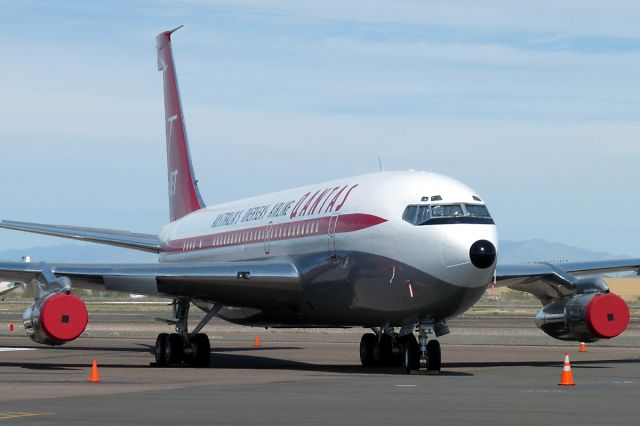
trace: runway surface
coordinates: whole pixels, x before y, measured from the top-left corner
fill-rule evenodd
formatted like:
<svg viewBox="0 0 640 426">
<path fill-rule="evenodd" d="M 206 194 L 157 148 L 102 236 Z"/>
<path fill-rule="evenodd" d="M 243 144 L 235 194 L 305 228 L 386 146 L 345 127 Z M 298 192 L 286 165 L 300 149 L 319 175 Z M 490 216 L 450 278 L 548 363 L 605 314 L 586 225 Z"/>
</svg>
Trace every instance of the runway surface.
<svg viewBox="0 0 640 426">
<path fill-rule="evenodd" d="M 297 424 L 516 424 L 637 424 L 640 420 L 640 341 L 637 337 L 637 324 L 633 324 L 625 347 L 589 345 L 587 353 L 578 353 L 578 345 L 527 344 L 530 331 L 541 332 L 524 324 L 525 320 L 477 319 L 468 324 L 458 319 L 458 329 L 492 344 L 462 344 L 456 339 L 443 338 L 443 372 L 440 376 L 404 375 L 400 368 L 364 369 L 359 365 L 358 342 L 362 330 L 278 331 L 247 328 L 215 322 L 206 329 L 212 340 L 213 363 L 208 369 L 173 368 L 163 369 L 149 366 L 156 329 L 167 330 L 163 325 L 142 325 L 112 314 L 102 321 L 96 316 L 87 336 L 62 347 L 48 348 L 33 343 L 18 329 L 11 335 L 3 323 L 0 329 L 0 421 L 22 424 L 130 424 L 202 423 L 231 424 L 264 423 Z M 570 352 L 576 387 L 558 387 L 565 350 Z M 87 383 L 92 359 L 98 360 L 101 383 Z M 499 346 L 495 341 L 507 335 L 513 344 Z M 261 336 L 261 347 L 253 348 L 255 333 Z M 502 336 L 491 331 L 501 328 L 506 331 Z M 115 332 L 129 337 L 113 337 Z"/>
</svg>

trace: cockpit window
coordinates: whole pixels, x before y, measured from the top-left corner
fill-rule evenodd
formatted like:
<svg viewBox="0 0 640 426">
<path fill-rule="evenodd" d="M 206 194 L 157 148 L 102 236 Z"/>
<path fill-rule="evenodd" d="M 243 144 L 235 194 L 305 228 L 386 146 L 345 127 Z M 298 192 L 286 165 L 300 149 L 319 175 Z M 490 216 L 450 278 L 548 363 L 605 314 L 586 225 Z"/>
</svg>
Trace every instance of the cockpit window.
<svg viewBox="0 0 640 426">
<path fill-rule="evenodd" d="M 428 220 L 429 220 L 430 215 L 429 206 L 419 206 L 418 210 L 417 215 L 416 223 L 422 223 Z"/>
<path fill-rule="evenodd" d="M 411 205 L 406 208 L 402 219 L 410 223 L 417 224 L 427 221 L 430 217 L 430 206 L 426 205 Z"/>
<path fill-rule="evenodd" d="M 415 223 L 416 221 L 416 217 L 417 211 L 419 206 L 411 205 L 413 206 L 407 206 L 403 214 L 403 220 L 404 220 L 410 223 Z"/>
<path fill-rule="evenodd" d="M 453 205 L 435 205 L 431 207 L 431 217 L 450 217 L 463 216 L 464 214 L 462 209 L 462 205 L 457 204 Z"/>
<path fill-rule="evenodd" d="M 411 205 L 407 206 L 403 214 L 403 220 L 415 225 L 453 224 L 458 223 L 495 224 L 489 213 L 488 209 L 484 205 L 472 204 L 437 204 L 435 205 Z"/>
<path fill-rule="evenodd" d="M 472 205 L 466 204 L 466 208 L 470 216 L 481 217 L 491 217 L 489 212 L 485 205 Z"/>
</svg>

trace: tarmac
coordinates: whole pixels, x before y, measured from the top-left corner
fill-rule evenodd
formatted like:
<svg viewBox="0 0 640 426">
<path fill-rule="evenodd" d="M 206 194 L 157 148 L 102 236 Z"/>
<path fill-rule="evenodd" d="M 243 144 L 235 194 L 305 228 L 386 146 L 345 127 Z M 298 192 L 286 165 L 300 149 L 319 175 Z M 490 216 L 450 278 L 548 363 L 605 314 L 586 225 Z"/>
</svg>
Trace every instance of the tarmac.
<svg viewBox="0 0 640 426">
<path fill-rule="evenodd" d="M 640 339 L 637 319 L 622 337 L 623 347 L 612 343 L 587 345 L 587 353 L 580 353 L 578 343 L 559 344 L 555 341 L 529 341 L 534 332 L 543 335 L 528 318 L 463 318 L 451 322 L 452 335 L 442 337 L 443 369 L 440 375 L 407 375 L 399 368 L 364 368 L 359 365 L 358 344 L 362 330 L 269 330 L 241 327 L 215 321 L 205 328 L 212 340 L 212 363 L 208 369 L 150 367 L 155 334 L 168 328 L 151 320 L 148 314 L 132 315 L 94 315 L 85 335 L 65 346 L 51 348 L 32 343 L 18 324 L 12 334 L 4 321 L 0 326 L 0 421 L 18 424 L 194 424 L 203 423 L 230 424 L 416 424 L 478 425 L 489 424 L 640 424 Z M 575 387 L 559 387 L 565 350 L 570 352 Z M 101 382 L 88 384 L 92 360 L 97 359 Z M 253 346 L 256 333 L 262 338 L 260 347 Z M 473 344 L 464 344 L 465 337 L 473 336 Z"/>
</svg>

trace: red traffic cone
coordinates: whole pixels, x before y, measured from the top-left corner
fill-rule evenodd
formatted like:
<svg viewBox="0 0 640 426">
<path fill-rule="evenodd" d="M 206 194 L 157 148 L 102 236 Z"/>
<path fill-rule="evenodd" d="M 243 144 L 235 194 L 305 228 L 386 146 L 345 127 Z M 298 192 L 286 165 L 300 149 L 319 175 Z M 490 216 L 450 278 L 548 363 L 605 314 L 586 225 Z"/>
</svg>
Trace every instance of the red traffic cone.
<svg viewBox="0 0 640 426">
<path fill-rule="evenodd" d="M 97 364 L 95 358 L 92 363 L 91 377 L 87 379 L 87 382 L 100 382 L 99 374 Z"/>
<path fill-rule="evenodd" d="M 560 382 L 559 385 L 566 386 L 573 386 L 575 385 L 572 374 L 569 357 L 568 351 L 565 355 L 564 364 Z"/>
<path fill-rule="evenodd" d="M 12 323 L 11 322 L 9 326 L 9 330 L 12 334 L 13 333 L 15 328 L 14 329 L 14 324 Z"/>
</svg>

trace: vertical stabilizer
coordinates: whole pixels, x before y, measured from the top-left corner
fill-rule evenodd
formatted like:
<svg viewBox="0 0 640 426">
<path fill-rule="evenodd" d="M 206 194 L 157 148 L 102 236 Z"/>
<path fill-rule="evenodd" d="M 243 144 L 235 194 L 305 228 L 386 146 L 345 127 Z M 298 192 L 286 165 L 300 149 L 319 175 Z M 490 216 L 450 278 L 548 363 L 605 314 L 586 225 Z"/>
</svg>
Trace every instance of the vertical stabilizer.
<svg viewBox="0 0 640 426">
<path fill-rule="evenodd" d="M 168 192 L 169 198 L 170 220 L 174 221 L 192 212 L 204 207 L 197 185 L 190 157 L 185 126 L 171 46 L 171 34 L 182 27 L 178 27 L 172 30 L 166 31 L 157 36 L 157 48 L 158 70 L 163 72 L 164 101 L 166 133 L 168 176 Z"/>
</svg>

